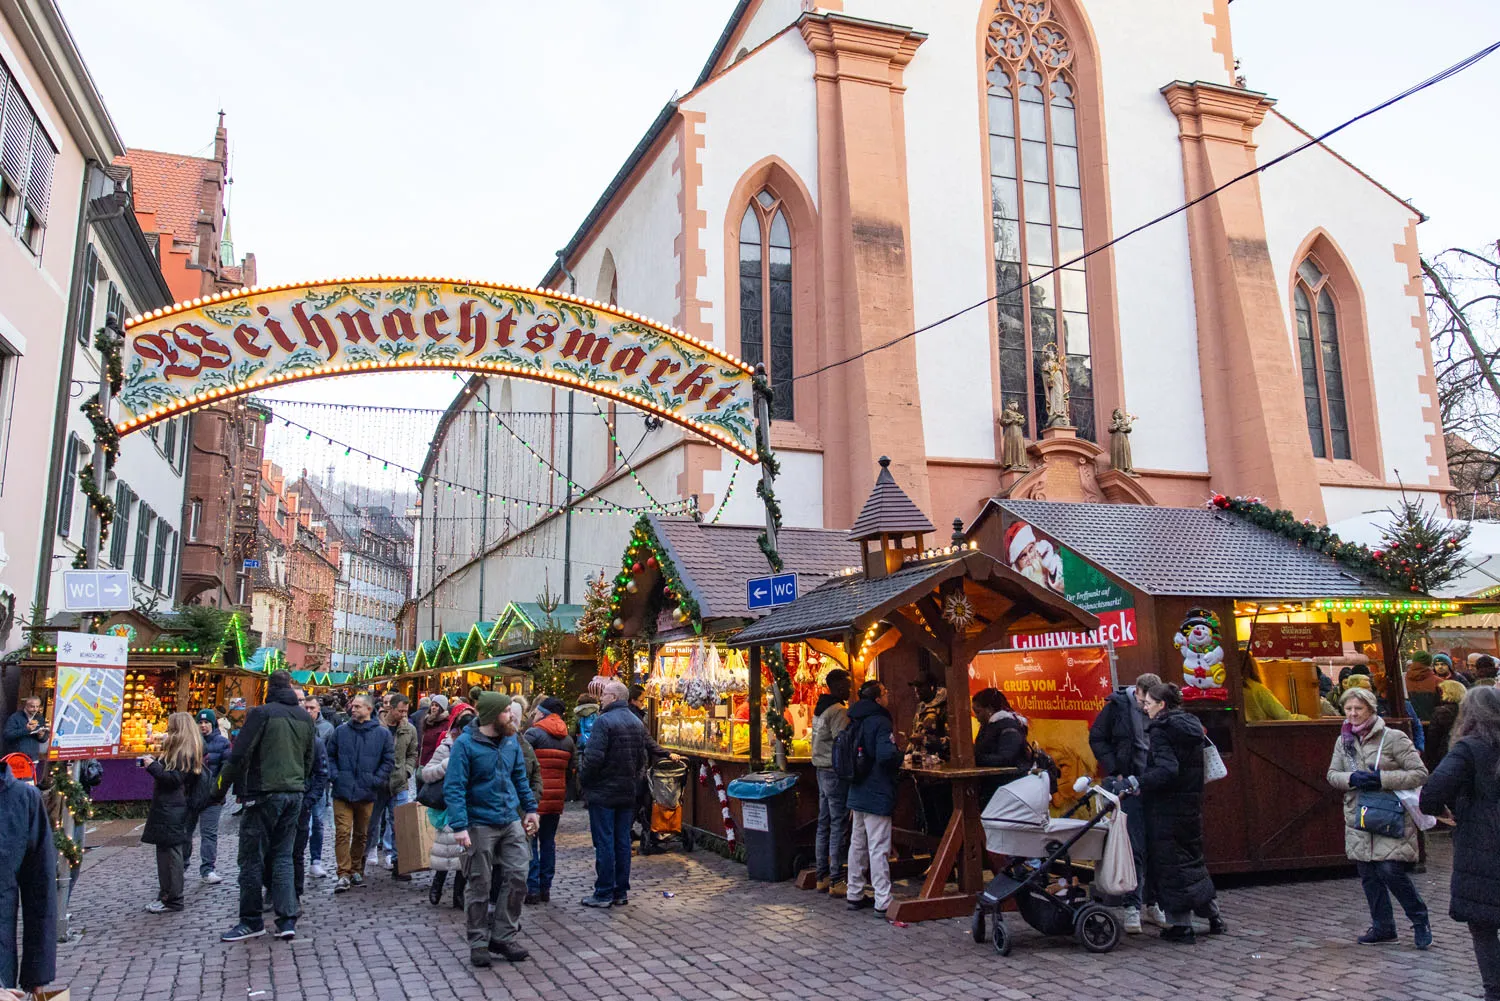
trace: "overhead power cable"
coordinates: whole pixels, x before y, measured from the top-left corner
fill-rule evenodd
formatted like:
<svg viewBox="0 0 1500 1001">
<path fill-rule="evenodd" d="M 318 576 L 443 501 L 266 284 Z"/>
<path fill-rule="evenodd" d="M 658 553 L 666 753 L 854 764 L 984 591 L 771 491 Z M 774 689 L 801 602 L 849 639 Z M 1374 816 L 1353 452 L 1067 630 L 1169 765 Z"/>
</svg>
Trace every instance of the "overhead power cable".
<svg viewBox="0 0 1500 1001">
<path fill-rule="evenodd" d="M 807 379 L 892 347 L 1005 297 L 1015 294 L 1063 269 L 1092 257 L 1217 195 L 1235 184 L 1261 173 L 1326 140 L 1355 124 L 1467 69 L 1500 49 L 1499 40 L 1390 98 L 1289 150 L 1162 214 L 1071 259 L 1056 265 L 1016 285 L 892 339 L 857 353 L 792 377 L 791 382 Z"/>
</svg>

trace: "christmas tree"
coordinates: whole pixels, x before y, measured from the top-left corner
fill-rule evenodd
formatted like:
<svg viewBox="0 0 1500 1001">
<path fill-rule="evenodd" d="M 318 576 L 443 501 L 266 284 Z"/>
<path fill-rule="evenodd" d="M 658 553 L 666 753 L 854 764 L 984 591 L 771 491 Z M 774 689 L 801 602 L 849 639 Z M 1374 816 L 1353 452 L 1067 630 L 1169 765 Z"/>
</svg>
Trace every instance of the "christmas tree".
<svg viewBox="0 0 1500 1001">
<path fill-rule="evenodd" d="M 582 613 L 575 628 L 576 634 L 584 644 L 595 647 L 607 633 L 613 618 L 611 605 L 612 587 L 604 573 L 587 579 Z"/>
<path fill-rule="evenodd" d="M 1462 546 L 1471 531 L 1468 524 L 1448 522 L 1420 503 L 1403 498 L 1400 508 L 1391 509 L 1392 523 L 1382 531 L 1382 543 L 1370 553 L 1380 575 L 1388 582 L 1412 592 L 1431 594 L 1460 575 L 1466 564 Z"/>
</svg>

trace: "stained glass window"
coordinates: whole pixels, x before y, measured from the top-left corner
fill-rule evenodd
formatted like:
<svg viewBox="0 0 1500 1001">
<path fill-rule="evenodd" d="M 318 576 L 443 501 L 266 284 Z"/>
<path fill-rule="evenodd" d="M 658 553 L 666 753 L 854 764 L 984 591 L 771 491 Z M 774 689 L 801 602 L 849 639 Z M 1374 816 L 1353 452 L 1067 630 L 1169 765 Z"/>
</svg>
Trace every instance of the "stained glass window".
<svg viewBox="0 0 1500 1001">
<path fill-rule="evenodd" d="M 1298 266 L 1294 297 L 1298 354 L 1309 435 L 1314 455 L 1319 458 L 1350 459 L 1352 455 L 1348 408 L 1345 392 L 1338 329 L 1337 308 L 1328 288 L 1328 276 L 1310 255 Z"/>
<path fill-rule="evenodd" d="M 1025 432 L 1032 437 L 1047 421 L 1041 366 L 1045 348 L 1052 343 L 1066 359 L 1070 383 L 1070 417 L 1080 436 L 1093 440 L 1096 433 L 1085 263 L 1075 260 L 1085 248 L 1074 85 L 1068 71 L 1074 53 L 1060 25 L 1051 20 L 1050 0 L 1000 0 L 988 37 L 988 124 L 1002 408 L 1014 401 L 1030 418 Z"/>
<path fill-rule="evenodd" d="M 789 224 L 779 199 L 768 189 L 761 190 L 746 209 L 741 223 L 739 239 L 740 289 L 740 355 L 749 365 L 766 364 L 773 393 L 771 419 L 793 421 L 795 412 L 792 377 L 794 367 L 792 245 Z"/>
</svg>

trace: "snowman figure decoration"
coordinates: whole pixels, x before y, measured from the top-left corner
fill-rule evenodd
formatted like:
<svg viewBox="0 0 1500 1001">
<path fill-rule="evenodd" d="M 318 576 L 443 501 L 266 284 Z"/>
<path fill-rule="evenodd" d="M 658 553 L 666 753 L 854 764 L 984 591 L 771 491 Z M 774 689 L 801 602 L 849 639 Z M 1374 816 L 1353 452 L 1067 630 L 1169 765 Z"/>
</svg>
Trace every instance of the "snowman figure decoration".
<svg viewBox="0 0 1500 1001">
<path fill-rule="evenodd" d="M 1224 686 L 1226 676 L 1219 621 L 1214 613 L 1202 608 L 1191 608 L 1174 638 L 1174 645 L 1180 650 L 1183 660 L 1184 687 L 1183 695 L 1186 700 L 1225 700 L 1228 694 Z"/>
</svg>

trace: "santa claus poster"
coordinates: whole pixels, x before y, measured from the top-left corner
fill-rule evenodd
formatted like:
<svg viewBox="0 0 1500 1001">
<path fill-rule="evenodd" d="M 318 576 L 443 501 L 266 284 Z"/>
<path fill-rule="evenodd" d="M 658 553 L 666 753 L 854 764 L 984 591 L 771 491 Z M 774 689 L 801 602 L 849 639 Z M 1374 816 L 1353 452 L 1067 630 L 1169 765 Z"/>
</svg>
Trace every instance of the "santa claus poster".
<svg viewBox="0 0 1500 1001">
<path fill-rule="evenodd" d="M 1089 729 L 1113 689 L 1113 666 L 1107 648 L 1097 646 L 1013 651 L 988 651 L 977 655 L 970 665 L 970 695 L 991 686 L 1004 693 L 1013 711 L 1027 721 L 1029 739 L 1043 748 L 1059 764 L 1062 774 L 1058 788 L 1066 792 L 1079 775 L 1093 776 L 1097 764 L 1088 743 Z"/>
<path fill-rule="evenodd" d="M 1025 521 L 1015 520 L 1005 531 L 1005 559 L 1010 568 L 1025 577 L 1063 596 L 1079 607 L 1096 615 L 1101 622 L 1098 630 L 1085 633 L 1064 631 L 1012 636 L 1012 646 L 1017 649 L 1030 649 L 1111 644 L 1116 648 L 1137 644 L 1135 609 L 1132 596 L 1093 566 Z"/>
</svg>

